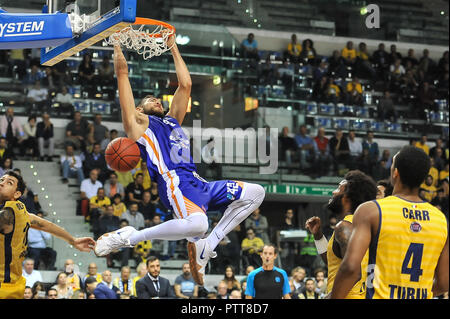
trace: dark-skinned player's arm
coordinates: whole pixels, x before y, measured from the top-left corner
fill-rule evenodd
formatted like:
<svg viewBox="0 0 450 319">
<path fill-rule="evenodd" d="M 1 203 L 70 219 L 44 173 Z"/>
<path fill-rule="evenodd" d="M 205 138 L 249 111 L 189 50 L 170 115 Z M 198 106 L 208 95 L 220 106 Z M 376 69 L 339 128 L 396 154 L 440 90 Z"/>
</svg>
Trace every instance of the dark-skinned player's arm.
<svg viewBox="0 0 450 319">
<path fill-rule="evenodd" d="M 87 237 L 79 238 L 75 238 L 63 228 L 51 222 L 37 216 L 33 214 L 28 214 L 30 219 L 30 227 L 39 230 L 44 231 L 53 235 L 67 242 L 72 245 L 77 249 L 84 252 L 90 252 L 94 248 L 96 243 L 93 238 Z"/>
<path fill-rule="evenodd" d="M 433 286 L 432 288 L 433 296 L 439 296 L 443 294 L 448 291 L 449 287 L 449 254 L 448 237 L 447 233 L 447 239 L 438 261 L 435 272 Z"/>
<path fill-rule="evenodd" d="M 334 238 L 339 247 L 341 257 L 345 256 L 345 255 L 350 237 L 352 233 L 353 227 L 351 223 L 344 220 L 343 220 L 336 226 L 334 234 Z"/>
<path fill-rule="evenodd" d="M 136 110 L 134 98 L 130 82 L 128 76 L 128 65 L 120 46 L 116 45 L 114 48 L 114 65 L 115 73 L 117 78 L 120 104 L 124 129 L 128 137 L 134 141 L 137 141 L 145 131 L 148 125 L 148 118 Z"/>
<path fill-rule="evenodd" d="M 360 205 L 354 214 L 353 221 L 353 230 L 340 266 L 336 276 L 332 291 L 330 297 L 332 299 L 344 299 L 361 276 L 361 262 L 370 244 L 372 236 L 372 225 L 378 217 L 378 208 L 374 202 L 367 202 Z"/>
<path fill-rule="evenodd" d="M 339 248 L 340 255 L 342 258 L 345 256 L 350 238 L 352 233 L 353 227 L 352 223 L 351 223 L 347 221 L 343 220 L 336 226 L 334 234 L 334 241 L 337 245 Z M 360 269 L 358 281 L 361 279 L 361 269 Z"/>
<path fill-rule="evenodd" d="M 321 230 L 321 220 L 318 216 L 313 216 L 306 221 L 305 228 L 311 232 L 313 234 L 315 242 L 316 248 L 321 257 L 325 264 L 327 264 L 327 241 Z"/>
<path fill-rule="evenodd" d="M 175 42 L 176 37 L 175 34 L 168 38 L 167 43 L 168 47 L 171 47 L 171 51 L 173 58 L 178 81 L 178 87 L 174 95 L 170 109 L 167 115 L 172 117 L 176 119 L 181 126 L 187 111 L 188 104 L 191 93 L 192 82 L 189 71 L 181 55 Z"/>
</svg>

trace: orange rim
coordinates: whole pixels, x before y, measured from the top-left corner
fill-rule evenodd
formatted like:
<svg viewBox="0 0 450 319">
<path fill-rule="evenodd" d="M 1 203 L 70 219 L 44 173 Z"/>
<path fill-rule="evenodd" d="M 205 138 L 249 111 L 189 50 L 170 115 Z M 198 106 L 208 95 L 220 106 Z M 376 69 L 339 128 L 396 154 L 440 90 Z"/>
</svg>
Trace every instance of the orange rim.
<svg viewBox="0 0 450 319">
<path fill-rule="evenodd" d="M 176 30 L 174 26 L 165 22 L 153 19 L 138 17 L 137 17 L 133 25 L 159 25 L 165 27 L 165 28 L 171 30 L 174 34 Z M 157 37 L 157 38 L 161 37 L 161 34 L 159 33 L 154 34 L 142 33 L 143 36 L 153 37 Z"/>
</svg>

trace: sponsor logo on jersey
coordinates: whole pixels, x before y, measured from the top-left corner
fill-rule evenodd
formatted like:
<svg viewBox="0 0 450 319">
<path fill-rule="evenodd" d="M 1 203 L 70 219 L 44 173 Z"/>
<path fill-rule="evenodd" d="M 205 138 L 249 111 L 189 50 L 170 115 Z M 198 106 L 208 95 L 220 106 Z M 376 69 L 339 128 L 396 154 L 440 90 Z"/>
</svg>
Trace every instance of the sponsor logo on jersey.
<svg viewBox="0 0 450 319">
<path fill-rule="evenodd" d="M 412 222 L 410 226 L 411 231 L 415 232 L 416 233 L 420 232 L 422 228 L 420 224 L 417 222 Z"/>
<path fill-rule="evenodd" d="M 171 134 L 169 138 L 171 141 L 172 146 L 175 145 L 180 148 L 184 148 L 185 149 L 190 150 L 190 142 L 185 137 L 180 134 L 177 135 Z"/>
</svg>

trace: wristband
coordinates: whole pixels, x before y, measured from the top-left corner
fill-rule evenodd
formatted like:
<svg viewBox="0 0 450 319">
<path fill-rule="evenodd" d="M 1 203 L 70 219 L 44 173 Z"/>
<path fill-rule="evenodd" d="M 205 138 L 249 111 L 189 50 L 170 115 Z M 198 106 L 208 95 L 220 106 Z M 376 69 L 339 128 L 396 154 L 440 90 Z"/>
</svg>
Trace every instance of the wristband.
<svg viewBox="0 0 450 319">
<path fill-rule="evenodd" d="M 325 236 L 321 236 L 323 237 L 319 240 L 314 240 L 315 244 L 317 250 L 320 255 L 327 252 L 328 242 Z"/>
</svg>

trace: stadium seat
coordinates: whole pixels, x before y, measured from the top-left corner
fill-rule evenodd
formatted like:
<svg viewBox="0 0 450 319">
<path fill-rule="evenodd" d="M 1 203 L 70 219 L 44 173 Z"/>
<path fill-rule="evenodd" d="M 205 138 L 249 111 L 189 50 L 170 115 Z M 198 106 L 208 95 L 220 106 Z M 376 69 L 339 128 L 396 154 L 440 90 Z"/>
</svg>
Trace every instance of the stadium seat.
<svg viewBox="0 0 450 319">
<path fill-rule="evenodd" d="M 329 104 L 320 104 L 319 107 L 319 113 L 325 115 L 335 115 L 335 105 L 331 103 Z"/>
<path fill-rule="evenodd" d="M 75 111 L 78 111 L 82 113 L 89 113 L 90 111 L 90 104 L 91 103 L 87 102 L 80 100 L 79 100 L 74 102 L 74 107 Z"/>
<path fill-rule="evenodd" d="M 391 132 L 397 133 L 401 133 L 402 131 L 401 124 L 397 123 L 386 123 L 386 131 Z"/>
<path fill-rule="evenodd" d="M 339 102 L 336 106 L 338 116 L 339 115 L 343 115 L 345 113 L 346 107 L 344 104 L 340 103 Z"/>
<path fill-rule="evenodd" d="M 315 121 L 315 126 L 318 127 L 322 127 L 330 129 L 333 127 L 333 120 L 330 118 L 316 118 Z"/>
<path fill-rule="evenodd" d="M 368 127 L 367 121 L 361 120 L 352 120 L 354 121 L 350 121 L 350 128 L 353 128 L 355 130 L 366 130 Z"/>
<path fill-rule="evenodd" d="M 306 110 L 307 114 L 313 114 L 311 115 L 318 114 L 318 110 L 317 103 L 313 101 L 309 101 L 306 106 Z"/>
<path fill-rule="evenodd" d="M 437 106 L 439 111 L 448 111 L 448 101 L 444 99 L 440 99 L 442 100 L 435 100 L 435 102 Z"/>
<path fill-rule="evenodd" d="M 385 129 L 385 123 L 383 122 L 379 122 L 373 121 L 370 123 L 371 127 L 370 125 L 371 130 L 372 130 L 376 132 L 383 132 Z"/>
<path fill-rule="evenodd" d="M 369 109 L 366 107 L 357 107 L 355 113 L 356 116 L 360 118 L 365 118 L 369 117 Z"/>
<path fill-rule="evenodd" d="M 277 85 L 273 85 L 272 88 L 270 95 L 272 97 L 276 97 L 281 98 L 285 96 L 284 90 L 284 86 Z"/>
<path fill-rule="evenodd" d="M 349 127 L 349 120 L 345 119 L 334 119 L 334 127 L 337 129 L 347 130 Z"/>
<path fill-rule="evenodd" d="M 92 112 L 104 114 L 110 114 L 110 111 L 111 107 L 110 103 L 102 102 L 94 102 L 92 106 Z"/>
</svg>

